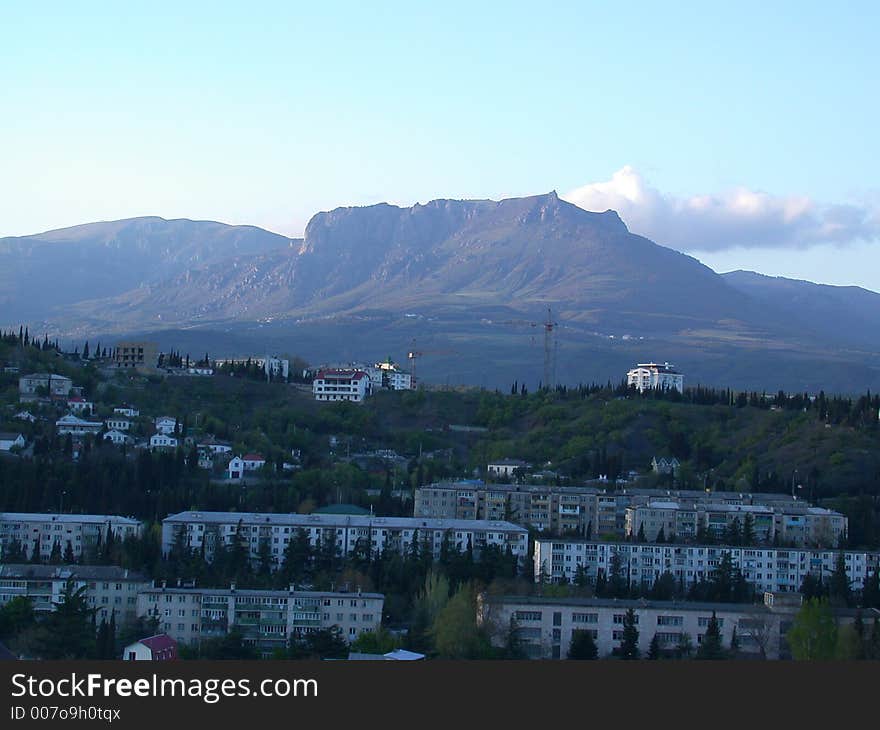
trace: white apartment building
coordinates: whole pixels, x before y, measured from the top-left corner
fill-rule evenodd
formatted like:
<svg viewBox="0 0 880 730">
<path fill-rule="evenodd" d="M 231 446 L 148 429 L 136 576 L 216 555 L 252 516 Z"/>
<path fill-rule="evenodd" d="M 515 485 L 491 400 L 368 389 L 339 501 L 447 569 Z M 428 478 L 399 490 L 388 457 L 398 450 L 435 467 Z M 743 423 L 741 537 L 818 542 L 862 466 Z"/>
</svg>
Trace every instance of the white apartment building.
<svg viewBox="0 0 880 730">
<path fill-rule="evenodd" d="M 71 545 L 74 555 L 78 560 L 82 555 L 84 549 L 94 548 L 97 544 L 105 542 L 108 531 L 112 531 L 115 538 L 122 540 L 130 536 L 141 536 L 143 528 L 142 523 L 135 519 L 112 515 L 85 515 L 63 514 L 21 513 L 0 512 L 0 560 L 10 542 L 17 541 L 30 556 L 35 545 L 39 546 L 41 557 L 48 558 L 51 554 L 53 545 L 57 542 L 63 554 L 68 541 Z"/>
<path fill-rule="evenodd" d="M 131 427 L 131 421 L 127 418 L 117 416 L 106 419 L 105 423 L 108 429 L 125 432 L 129 431 Z"/>
<path fill-rule="evenodd" d="M 261 543 L 268 540 L 273 558 L 280 567 L 286 547 L 302 528 L 313 547 L 333 541 L 340 555 L 348 555 L 356 549 L 369 547 L 375 555 L 387 548 L 401 552 L 409 551 L 415 538 L 420 545 L 429 547 L 437 558 L 445 541 L 450 549 L 464 552 L 470 547 L 477 556 L 485 546 L 494 545 L 505 551 L 509 549 L 522 562 L 528 556 L 528 530 L 505 521 L 449 520 L 397 517 L 385 517 L 327 514 L 290 514 L 187 511 L 170 516 L 163 521 L 162 538 L 163 553 L 167 554 L 181 537 L 191 549 L 203 550 L 207 558 L 211 559 L 216 544 L 221 540 L 231 546 L 237 535 L 249 545 L 252 559 L 257 559 Z"/>
<path fill-rule="evenodd" d="M 0 565 L 0 605 L 18 596 L 25 596 L 31 599 L 35 611 L 44 612 L 54 610 L 54 603 L 60 601 L 68 580 L 72 577 L 74 590 L 86 587 L 85 596 L 89 607 L 94 609 L 96 621 L 109 620 L 114 613 L 117 629 L 136 618 L 137 595 L 140 590 L 150 586 L 151 582 L 144 575 L 116 566 L 65 566 L 18 564 Z"/>
<path fill-rule="evenodd" d="M 477 624 L 488 630 L 494 644 L 502 646 L 512 629 L 530 659 L 565 659 L 575 630 L 590 631 L 597 646 L 599 659 L 609 657 L 622 644 L 624 616 L 631 607 L 635 615 L 640 656 L 647 656 L 652 639 L 657 636 L 661 651 L 672 651 L 682 640 L 683 635 L 689 635 L 694 653 L 701 644 L 713 613 L 718 621 L 723 647 L 728 648 L 735 628 L 741 654 L 759 658 L 780 659 L 781 640 L 790 618 L 790 612 L 775 611 L 765 605 L 586 598 L 550 598 L 531 596 L 490 596 L 481 593 L 478 600 Z"/>
<path fill-rule="evenodd" d="M 371 387 L 373 391 L 382 389 L 399 390 L 409 390 L 413 389 L 413 383 L 411 373 L 401 369 L 398 365 L 390 360 L 377 363 L 371 366 L 363 367 L 364 371 L 368 373 L 371 383 Z"/>
<path fill-rule="evenodd" d="M 225 635 L 234 627 L 241 629 L 247 643 L 267 654 L 278 648 L 284 648 L 291 637 L 298 637 L 324 629 L 334 629 L 346 640 L 351 642 L 364 632 L 377 630 L 381 625 L 385 597 L 379 593 L 297 591 L 292 585 L 288 591 L 237 589 L 234 584 L 228 588 L 147 588 L 138 594 L 137 615 L 159 619 L 159 629 L 179 642 L 193 644 L 205 638 Z"/>
<path fill-rule="evenodd" d="M 487 473 L 490 477 L 497 478 L 509 478 L 513 476 L 518 469 L 527 469 L 530 465 L 526 462 L 519 459 L 500 459 L 487 464 Z"/>
<path fill-rule="evenodd" d="M 59 435 L 71 434 L 76 435 L 95 434 L 99 432 L 103 429 L 103 423 L 88 421 L 73 415 L 66 415 L 55 421 L 56 428 Z"/>
<path fill-rule="evenodd" d="M 313 381 L 313 393 L 316 400 L 321 401 L 343 401 L 362 402 L 372 391 L 370 379 L 367 373 L 361 370 L 329 368 L 319 370 Z"/>
<path fill-rule="evenodd" d="M 710 578 L 726 552 L 730 554 L 733 567 L 741 569 L 744 579 L 760 592 L 788 593 L 799 591 L 805 576 L 811 573 L 827 581 L 835 570 L 840 551 L 796 548 L 738 547 L 714 545 L 684 545 L 600 542 L 584 540 L 537 538 L 534 547 L 534 573 L 536 582 L 546 579 L 554 583 L 573 582 L 581 567 L 590 581 L 595 581 L 600 572 L 607 577 L 611 574 L 613 555 L 618 554 L 622 573 L 631 583 L 650 585 L 664 573 L 668 572 L 687 589 L 693 584 Z M 843 551 L 844 559 L 851 589 L 861 590 L 865 579 L 880 567 L 880 552 Z"/>
<path fill-rule="evenodd" d="M 30 597 L 35 612 L 42 613 L 54 610 L 54 604 L 60 601 L 68 581 L 72 578 L 74 591 L 85 587 L 85 596 L 90 608 L 94 608 L 96 621 L 109 620 L 114 612 L 117 629 L 137 617 L 137 598 L 138 592 L 153 585 L 144 575 L 116 566 L 13 564 L 0 564 L 0 606 L 19 596 Z"/>
<path fill-rule="evenodd" d="M 661 364 L 653 363 L 640 363 L 627 372 L 627 384 L 637 389 L 641 392 L 652 389 L 676 390 L 683 393 L 683 374 L 679 373 L 668 362 Z"/>
</svg>

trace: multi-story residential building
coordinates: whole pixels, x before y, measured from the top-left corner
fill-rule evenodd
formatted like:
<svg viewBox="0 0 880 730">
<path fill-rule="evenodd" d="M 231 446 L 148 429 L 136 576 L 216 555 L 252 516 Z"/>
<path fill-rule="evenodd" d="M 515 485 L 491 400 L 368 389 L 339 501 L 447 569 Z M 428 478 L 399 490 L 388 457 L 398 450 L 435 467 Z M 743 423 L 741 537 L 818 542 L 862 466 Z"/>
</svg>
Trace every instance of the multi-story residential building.
<svg viewBox="0 0 880 730">
<path fill-rule="evenodd" d="M 624 616 L 630 608 L 634 610 L 640 654 L 645 657 L 656 634 L 661 651 L 673 651 L 688 636 L 694 651 L 700 646 L 713 613 L 719 625 L 723 646 L 728 647 L 735 629 L 741 654 L 758 658 L 778 659 L 790 613 L 771 609 L 767 605 L 660 601 L 589 598 L 556 598 L 481 594 L 478 600 L 477 623 L 488 630 L 494 644 L 503 645 L 512 630 L 529 658 L 540 659 L 566 659 L 574 631 L 591 631 L 600 657 L 610 656 L 622 644 Z"/>
<path fill-rule="evenodd" d="M 437 558 L 445 545 L 452 550 L 464 551 L 470 548 L 477 556 L 484 547 L 494 545 L 504 551 L 508 550 L 522 562 L 528 554 L 528 533 L 525 528 L 503 521 L 455 520 L 397 517 L 383 517 L 336 514 L 286 514 L 189 511 L 170 516 L 163 521 L 162 540 L 163 552 L 167 554 L 179 540 L 193 549 L 202 550 L 210 561 L 219 541 L 229 546 L 238 538 L 249 546 L 252 558 L 258 558 L 261 543 L 268 542 L 274 562 L 280 566 L 286 545 L 303 530 L 312 546 L 335 544 L 338 554 L 347 555 L 358 549 L 369 550 L 375 555 L 386 549 L 402 552 L 411 550 L 414 538 L 422 547 L 429 547 Z"/>
<path fill-rule="evenodd" d="M 129 431 L 131 427 L 131 421 L 128 419 L 123 417 L 115 416 L 105 420 L 105 423 L 108 429 L 125 432 Z"/>
<path fill-rule="evenodd" d="M 118 368 L 129 368 L 149 371 L 156 368 L 158 360 L 158 345 L 154 342 L 118 342 L 113 353 L 113 361 Z"/>
<path fill-rule="evenodd" d="M 328 368 L 319 370 L 313 381 L 313 393 L 316 400 L 321 401 L 343 401 L 362 402 L 372 391 L 370 378 L 367 373 L 361 370 Z"/>
<path fill-rule="evenodd" d="M 628 488 L 608 492 L 602 479 L 583 486 L 488 484 L 477 479 L 428 484 L 415 490 L 414 516 L 462 519 L 504 519 L 552 534 L 623 538 L 636 536 L 643 527 L 646 539 L 655 540 L 662 529 L 665 540 L 694 541 L 702 531 L 721 539 L 737 520 L 741 531 L 749 521 L 756 544 L 782 543 L 810 547 L 834 547 L 847 531 L 847 518 L 840 513 L 805 505 L 785 495 Z"/>
<path fill-rule="evenodd" d="M 662 364 L 652 363 L 640 363 L 627 372 L 627 383 L 641 392 L 652 389 L 676 390 L 683 393 L 683 375 L 674 369 L 668 362 Z"/>
<path fill-rule="evenodd" d="M 67 399 L 73 385 L 71 379 L 61 375 L 46 373 L 34 373 L 19 377 L 19 398 L 21 402 L 28 402 L 37 401 L 42 398 L 61 399 Z"/>
<path fill-rule="evenodd" d="M 137 593 L 153 584 L 142 574 L 116 566 L 20 564 L 0 564 L 0 606 L 19 596 L 30 597 L 34 611 L 42 613 L 54 610 L 54 604 L 60 601 L 70 579 L 75 590 L 85 587 L 85 596 L 89 606 L 95 610 L 96 621 L 109 620 L 115 612 L 115 626 L 119 627 L 137 618 Z"/>
<path fill-rule="evenodd" d="M 178 445 L 178 440 L 176 437 L 160 433 L 155 433 L 149 440 L 149 445 L 150 449 L 176 449 Z"/>
<path fill-rule="evenodd" d="M 369 366 L 361 368 L 369 375 L 372 392 L 383 389 L 396 390 L 409 390 L 413 389 L 413 381 L 411 373 L 401 369 L 399 365 L 392 362 L 389 358 L 386 362 L 382 362 Z"/>
<path fill-rule="evenodd" d="M 71 434 L 76 435 L 95 434 L 100 432 L 103 429 L 104 423 L 85 420 L 73 415 L 69 414 L 57 420 L 55 424 L 59 435 Z"/>
<path fill-rule="evenodd" d="M 113 515 L 97 515 L 14 513 L 0 513 L 0 559 L 5 552 L 10 542 L 15 541 L 31 556 L 35 545 L 39 546 L 40 555 L 44 558 L 50 557 L 53 547 L 57 542 L 63 554 L 69 542 L 75 557 L 79 559 L 85 550 L 94 549 L 105 542 L 109 531 L 119 540 L 142 535 L 143 525 L 135 519 Z"/>
<path fill-rule="evenodd" d="M 291 637 L 298 637 L 324 629 L 335 630 L 350 643 L 364 632 L 378 630 L 383 616 L 384 596 L 379 593 L 298 591 L 292 585 L 288 591 L 237 589 L 234 584 L 228 588 L 147 588 L 138 595 L 137 615 L 159 619 L 159 629 L 179 642 L 196 643 L 202 639 L 224 635 L 234 627 L 241 629 L 246 642 L 268 655 L 275 649 L 284 648 Z"/>
<path fill-rule="evenodd" d="M 595 581 L 600 572 L 607 577 L 611 575 L 613 558 L 617 554 L 620 572 L 632 583 L 650 586 L 664 573 L 670 573 L 686 590 L 695 583 L 711 578 L 725 552 L 731 556 L 732 567 L 740 569 L 744 579 L 760 592 L 768 591 L 780 593 L 798 592 L 807 573 L 827 581 L 836 568 L 840 551 L 798 548 L 738 547 L 715 545 L 684 545 L 600 542 L 587 540 L 554 538 L 537 538 L 534 545 L 534 568 L 536 581 L 573 582 L 581 568 L 588 580 Z M 863 551 L 843 551 L 846 571 L 852 590 L 861 590 L 865 580 L 880 567 L 880 553 Z"/>
</svg>

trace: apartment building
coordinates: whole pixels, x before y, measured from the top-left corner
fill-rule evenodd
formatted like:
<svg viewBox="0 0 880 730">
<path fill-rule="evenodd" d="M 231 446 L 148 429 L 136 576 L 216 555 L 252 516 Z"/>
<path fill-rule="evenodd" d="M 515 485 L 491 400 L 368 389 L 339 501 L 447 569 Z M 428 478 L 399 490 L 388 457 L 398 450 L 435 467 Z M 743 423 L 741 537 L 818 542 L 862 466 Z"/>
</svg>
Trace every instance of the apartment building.
<svg viewBox="0 0 880 730">
<path fill-rule="evenodd" d="M 35 545 L 39 547 L 42 558 L 50 557 L 54 544 L 58 544 L 62 553 L 69 542 L 74 555 L 79 560 L 84 550 L 93 549 L 105 542 L 109 531 L 119 540 L 142 535 L 143 524 L 134 519 L 113 515 L 91 515 L 24 513 L 0 513 L 0 559 L 4 555 L 10 542 L 17 541 L 30 557 Z"/>
<path fill-rule="evenodd" d="M 113 353 L 113 362 L 117 368 L 152 370 L 156 368 L 158 360 L 158 345 L 154 342 L 136 341 L 138 342 L 118 342 Z"/>
<path fill-rule="evenodd" d="M 24 402 L 38 401 L 42 398 L 65 399 L 69 396 L 72 386 L 72 380 L 66 376 L 48 373 L 33 373 L 19 377 L 19 401 Z"/>
<path fill-rule="evenodd" d="M 848 528 L 847 518 L 839 513 L 805 504 L 786 495 L 631 488 L 609 491 L 602 480 L 579 486 L 493 484 L 476 479 L 436 483 L 415 489 L 414 516 L 457 519 L 503 519 L 554 535 L 574 535 L 623 539 L 637 535 L 642 528 L 648 540 L 655 540 L 662 529 L 664 538 L 682 541 L 695 540 L 701 529 L 720 540 L 736 520 L 742 528 L 749 517 L 756 542 L 770 544 L 777 542 L 807 547 L 835 547 Z"/>
<path fill-rule="evenodd" d="M 0 606 L 5 604 L 17 597 L 23 596 L 29 598 L 35 611 L 41 613 L 54 610 L 54 604 L 60 601 L 64 593 L 68 580 L 72 580 L 74 591 L 85 587 L 85 596 L 90 608 L 94 608 L 96 621 L 109 620 L 114 613 L 116 626 L 120 627 L 136 618 L 138 592 L 153 585 L 144 575 L 116 566 L 15 564 L 0 564 Z"/>
<path fill-rule="evenodd" d="M 641 392 L 654 389 L 676 390 L 683 393 L 683 375 L 674 369 L 668 362 L 661 364 L 653 363 L 640 363 L 627 372 L 627 382 L 629 386 L 634 387 Z"/>
<path fill-rule="evenodd" d="M 324 629 L 335 629 L 350 643 L 364 632 L 377 630 L 381 623 L 385 597 L 379 593 L 297 591 L 292 585 L 288 591 L 237 589 L 234 584 L 227 588 L 185 588 L 151 587 L 139 592 L 137 604 L 137 615 L 159 619 L 159 629 L 179 642 L 196 643 L 202 639 L 225 635 L 234 627 L 241 629 L 247 642 L 265 654 L 286 646 L 289 639 Z"/>
<path fill-rule="evenodd" d="M 647 656 L 653 636 L 657 636 L 661 651 L 673 651 L 682 641 L 684 635 L 689 636 L 694 652 L 700 646 L 713 613 L 718 621 L 723 647 L 728 647 L 735 629 L 741 654 L 758 658 L 779 659 L 783 635 L 791 617 L 787 612 L 775 611 L 765 605 L 585 598 L 552 598 L 532 596 L 491 596 L 482 593 L 478 598 L 477 623 L 488 630 L 494 644 L 502 646 L 512 630 L 528 657 L 534 659 L 566 659 L 573 633 L 579 630 L 591 631 L 601 659 L 610 656 L 622 641 L 624 617 L 630 607 L 634 611 L 641 655 Z"/>
<path fill-rule="evenodd" d="M 581 567 L 590 581 L 594 581 L 600 572 L 607 577 L 611 574 L 613 556 L 618 554 L 621 572 L 633 583 L 650 585 L 665 572 L 671 573 L 687 590 L 693 584 L 710 578 L 725 553 L 729 553 L 734 567 L 741 570 L 744 578 L 760 592 L 768 591 L 777 593 L 798 592 L 807 574 L 813 574 L 827 581 L 834 571 L 841 551 L 798 548 L 740 547 L 713 545 L 684 545 L 599 542 L 589 540 L 537 538 L 534 547 L 534 571 L 536 583 L 544 579 L 554 583 L 573 582 Z M 852 590 L 861 590 L 865 579 L 880 567 L 880 552 L 843 551 L 847 574 Z"/>
<path fill-rule="evenodd" d="M 71 414 L 62 417 L 55 422 L 57 433 L 61 435 L 71 434 L 76 435 L 97 434 L 103 429 L 104 425 L 102 422 L 96 422 L 83 419 Z"/>
<path fill-rule="evenodd" d="M 372 391 L 371 382 L 368 374 L 362 370 L 348 369 L 327 368 L 319 370 L 313 381 L 313 394 L 316 401 L 341 401 L 362 402 Z"/>
<path fill-rule="evenodd" d="M 485 546 L 492 545 L 510 551 L 522 561 L 528 556 L 528 532 L 525 528 L 503 521 L 464 520 L 363 516 L 339 514 L 277 514 L 189 511 L 170 516 L 163 521 L 162 548 L 166 555 L 179 539 L 193 549 L 204 550 L 206 557 L 211 560 L 216 545 L 221 542 L 230 546 L 237 538 L 249 544 L 252 558 L 257 558 L 261 544 L 268 541 L 272 556 L 278 566 L 282 563 L 285 547 L 303 530 L 312 546 L 335 544 L 338 554 L 347 555 L 358 549 L 370 549 L 375 555 L 386 549 L 402 552 L 411 550 L 413 540 L 430 548 L 437 558 L 445 544 L 452 550 L 465 551 L 470 547 L 477 556 Z"/>
</svg>

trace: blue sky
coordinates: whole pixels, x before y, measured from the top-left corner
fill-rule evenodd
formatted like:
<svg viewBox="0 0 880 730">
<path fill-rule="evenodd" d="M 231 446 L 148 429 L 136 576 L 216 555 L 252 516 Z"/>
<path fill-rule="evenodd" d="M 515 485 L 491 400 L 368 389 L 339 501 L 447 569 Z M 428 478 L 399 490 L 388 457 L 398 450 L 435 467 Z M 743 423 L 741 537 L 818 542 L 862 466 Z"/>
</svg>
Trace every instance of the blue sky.
<svg viewBox="0 0 880 730">
<path fill-rule="evenodd" d="M 19 235 L 82 222 L 150 214 L 260 225 L 290 235 L 300 235 L 311 213 L 344 205 L 471 197 L 501 198 L 555 190 L 576 203 L 595 207 L 616 203 L 630 229 L 697 256 L 716 269 L 745 268 L 833 283 L 880 288 L 877 118 L 880 107 L 878 3 L 764 3 L 704 3 L 514 3 L 289 3 L 8 3 L 0 7 L 0 235 Z"/>
</svg>

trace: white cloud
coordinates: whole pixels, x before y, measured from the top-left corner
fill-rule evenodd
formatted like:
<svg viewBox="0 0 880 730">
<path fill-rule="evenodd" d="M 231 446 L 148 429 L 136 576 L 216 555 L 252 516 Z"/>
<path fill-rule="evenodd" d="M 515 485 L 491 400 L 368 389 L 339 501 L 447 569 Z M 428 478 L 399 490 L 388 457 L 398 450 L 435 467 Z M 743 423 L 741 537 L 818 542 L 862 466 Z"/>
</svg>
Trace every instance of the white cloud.
<svg viewBox="0 0 880 730">
<path fill-rule="evenodd" d="M 721 194 L 684 197 L 666 194 L 648 185 L 639 173 L 629 165 L 614 173 L 611 180 L 584 185 L 561 197 L 589 211 L 616 210 L 632 232 L 645 236 L 661 244 L 685 251 L 716 251 L 734 248 L 805 248 L 821 244 L 843 245 L 880 239 L 880 211 L 877 207 L 852 204 L 823 204 L 805 196 L 777 196 L 740 187 Z"/>
</svg>

